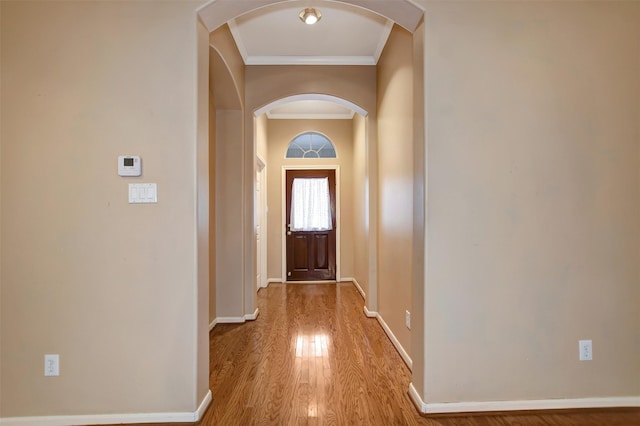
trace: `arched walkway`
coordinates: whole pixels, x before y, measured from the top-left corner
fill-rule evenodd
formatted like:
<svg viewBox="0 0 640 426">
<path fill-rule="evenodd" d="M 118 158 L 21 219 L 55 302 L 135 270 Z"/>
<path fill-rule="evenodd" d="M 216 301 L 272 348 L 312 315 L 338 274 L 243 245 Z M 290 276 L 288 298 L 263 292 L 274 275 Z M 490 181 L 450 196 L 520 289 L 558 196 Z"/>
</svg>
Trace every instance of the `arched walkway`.
<svg viewBox="0 0 640 426">
<path fill-rule="evenodd" d="M 366 163 L 366 178 L 368 185 L 368 210 L 367 225 L 371 230 L 369 244 L 369 285 L 366 290 L 365 311 L 375 315 L 377 310 L 377 234 L 378 218 L 377 121 L 376 78 L 375 67 L 324 67 L 304 66 L 291 70 L 269 70 L 246 67 L 244 76 L 243 121 L 244 140 L 242 150 L 242 202 L 241 226 L 242 242 L 242 286 L 241 293 L 244 317 L 250 316 L 256 309 L 255 285 L 256 269 L 256 244 L 254 236 L 254 222 L 256 158 L 256 117 L 276 106 L 298 100 L 325 100 L 345 106 L 365 117 Z M 197 10 L 201 23 L 209 31 L 215 30 L 230 20 L 249 12 L 284 2 L 280 0 L 256 0 L 240 2 L 236 0 L 213 0 Z M 412 32 L 420 27 L 424 11 L 409 0 L 355 0 L 338 2 L 355 7 L 364 8 L 383 16 Z M 422 389 L 423 377 L 421 354 L 416 357 L 418 379 L 414 378 L 417 389 Z M 422 327 L 414 327 L 414 347 L 423 345 Z M 322 7 L 324 1 L 320 1 L 317 6 Z M 418 298 L 424 293 L 417 291 Z"/>
</svg>

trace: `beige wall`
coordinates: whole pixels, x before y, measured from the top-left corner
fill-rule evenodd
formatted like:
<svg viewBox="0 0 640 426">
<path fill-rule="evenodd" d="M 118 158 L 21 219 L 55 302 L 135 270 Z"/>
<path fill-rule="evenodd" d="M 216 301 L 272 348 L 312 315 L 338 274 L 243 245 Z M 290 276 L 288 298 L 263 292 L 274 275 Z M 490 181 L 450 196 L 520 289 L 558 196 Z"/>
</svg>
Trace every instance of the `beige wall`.
<svg viewBox="0 0 640 426">
<path fill-rule="evenodd" d="M 210 279 L 209 292 L 209 323 L 211 324 L 216 318 L 216 258 L 216 234 L 215 219 L 216 215 L 215 190 L 216 151 L 215 147 L 216 139 L 216 117 L 217 115 L 212 91 L 209 91 L 209 162 L 210 166 L 209 181 L 209 186 L 210 192 L 209 199 L 210 203 L 209 210 L 209 222 L 210 226 L 209 243 L 210 256 L 209 263 L 209 275 Z"/>
<path fill-rule="evenodd" d="M 378 311 L 405 350 L 411 355 L 411 332 L 405 325 L 405 311 L 412 309 L 411 291 L 413 275 L 412 265 L 413 247 L 413 83 L 412 65 L 413 45 L 411 33 L 395 26 L 379 61 L 377 90 L 378 102 L 378 169 L 379 189 L 378 256 Z"/>
<path fill-rule="evenodd" d="M 341 277 L 353 277 L 353 242 L 354 238 L 353 221 L 354 204 L 353 195 L 353 175 L 352 171 L 353 157 L 353 125 L 351 120 L 268 120 L 267 146 L 268 156 L 268 187 L 267 202 L 269 207 L 268 214 L 268 278 L 282 280 L 282 236 L 284 232 L 282 224 L 282 210 L 283 166 L 313 166 L 317 165 L 319 169 L 325 166 L 339 166 L 340 204 L 340 221 L 338 225 L 340 232 L 340 250 L 339 264 Z M 334 143 L 338 155 L 337 159 L 285 159 L 286 149 L 293 138 L 307 131 L 314 131 L 325 135 Z"/>
<path fill-rule="evenodd" d="M 367 173 L 367 161 L 366 118 L 356 113 L 352 121 L 353 127 L 353 164 L 352 168 L 353 184 L 353 277 L 362 289 L 369 289 L 369 222 L 368 218 Z"/>
<path fill-rule="evenodd" d="M 210 97 L 208 57 L 209 53 L 208 32 L 202 21 L 198 19 L 197 26 L 197 105 L 196 172 L 197 261 L 196 326 L 196 400 L 202 401 L 210 393 L 208 376 L 209 366 L 209 350 L 210 296 L 211 286 L 210 265 L 212 261 L 210 246 L 213 224 L 210 220 L 210 199 L 211 195 L 210 178 L 210 128 L 209 124 L 210 108 Z"/>
<path fill-rule="evenodd" d="M 206 290 L 197 286 L 196 157 L 197 88 L 195 2 L 1 2 L 1 190 L 2 196 L 1 319 L 0 404 L 2 417 L 50 415 L 167 412 L 194 412 L 203 397 L 197 378 L 208 375 L 200 370 L 202 349 L 196 336 L 202 325 L 196 294 L 207 300 Z M 132 205 L 127 202 L 127 184 L 131 182 L 157 182 L 158 204 Z M 115 161 L 120 154 L 137 154 L 143 158 L 143 177 L 119 178 Z M 60 353 L 61 376 L 43 377 L 43 354 Z"/>
<path fill-rule="evenodd" d="M 425 84 L 424 63 L 425 54 L 424 49 L 424 22 L 422 22 L 413 34 L 413 154 L 414 158 L 413 167 L 414 180 L 413 213 L 414 230 L 413 237 L 413 271 L 411 326 L 412 385 L 417 392 L 423 395 L 425 364 L 425 348 L 424 344 L 425 322 L 425 269 L 427 250 L 425 243 L 426 224 L 427 220 L 425 207 L 428 202 L 427 193 L 426 166 L 428 162 L 425 140 L 425 96 L 423 96 Z"/>
<path fill-rule="evenodd" d="M 244 305 L 243 274 L 244 270 L 242 230 L 244 217 L 242 201 L 243 179 L 242 167 L 243 155 L 243 116 L 244 68 L 240 54 L 235 45 L 229 29 L 226 25 L 211 33 L 209 40 L 211 48 L 209 53 L 211 94 L 215 117 L 215 126 L 211 128 L 212 148 L 215 153 L 215 167 L 211 175 L 214 182 L 213 187 L 215 235 L 215 267 L 212 282 L 215 292 L 215 298 L 210 299 L 215 305 L 210 307 L 210 322 L 215 320 L 222 322 L 232 319 L 237 322 L 245 316 Z"/>
<path fill-rule="evenodd" d="M 267 161 L 268 153 L 267 143 L 268 137 L 268 132 L 267 134 L 268 126 L 268 120 L 266 114 L 263 114 L 256 118 L 256 149 L 257 155 L 261 157 L 263 161 Z"/>
<path fill-rule="evenodd" d="M 429 2 L 426 17 L 426 51 L 428 174 L 428 250 L 426 316 L 426 400 L 433 402 L 624 396 L 640 396 L 640 285 L 640 2 L 464 2 Z M 590 362 L 578 362 L 578 339 L 592 339 L 594 359 Z"/>
<path fill-rule="evenodd" d="M 244 102 L 245 78 L 245 68 L 242 57 L 236 45 L 228 25 L 224 25 L 209 34 L 209 44 L 216 54 L 211 54 L 210 59 L 212 62 L 210 66 L 210 79 L 215 90 L 214 94 L 216 105 L 219 109 L 241 109 Z"/>
<path fill-rule="evenodd" d="M 216 120 L 216 153 L 215 174 L 216 186 L 215 190 L 216 220 L 216 314 L 218 319 L 228 317 L 244 317 L 242 282 L 243 273 L 242 240 L 238 230 L 242 228 L 243 213 L 241 200 L 242 188 L 242 168 L 238 167 L 242 160 L 242 110 L 218 110 Z"/>
<path fill-rule="evenodd" d="M 270 103 L 289 96 L 304 94 L 319 94 L 335 96 L 348 100 L 369 112 L 370 116 L 375 116 L 376 97 L 375 86 L 376 69 L 372 66 L 247 66 L 245 72 L 245 86 L 247 114 L 251 114 Z"/>
<path fill-rule="evenodd" d="M 253 154 L 244 156 L 245 180 L 255 174 L 255 156 L 253 119 L 255 112 L 278 100 L 291 96 L 302 94 L 318 94 L 338 97 L 348 101 L 368 112 L 367 119 L 366 134 L 369 145 L 373 145 L 374 152 L 367 157 L 367 170 L 371 177 L 370 184 L 374 192 L 376 187 L 375 173 L 377 169 L 377 161 L 375 146 L 377 128 L 376 124 L 376 68 L 367 66 L 248 66 L 245 71 L 246 81 L 245 91 L 246 95 L 245 126 L 245 152 Z M 253 206 L 253 188 L 245 188 L 245 206 Z M 365 288 L 367 295 L 367 302 L 375 310 L 375 302 L 376 292 L 370 292 Z M 268 184 L 271 189 L 273 183 L 272 174 L 274 170 L 273 164 L 268 159 Z M 273 262 L 269 260 L 269 278 L 281 277 L 281 272 L 273 276 Z M 370 211 L 370 224 L 376 224 L 376 211 Z M 375 206 L 377 194 L 372 193 L 368 201 Z M 375 269 L 374 272 L 369 271 L 369 286 L 375 279 Z M 274 235 L 269 227 L 269 244 L 273 243 Z M 253 270 L 245 269 L 246 276 L 256 276 Z M 269 202 L 269 217 L 272 217 L 274 206 Z M 250 254 L 255 253 L 255 243 L 253 248 L 249 247 Z M 269 121 L 269 128 L 274 121 Z M 268 251 L 271 257 L 271 246 Z M 370 238 L 375 241 L 375 235 Z"/>
<path fill-rule="evenodd" d="M 424 299 L 413 302 L 426 307 L 424 343 L 413 327 L 413 344 L 426 349 L 423 397 L 427 402 L 640 395 L 640 343 L 637 338 L 640 270 L 640 102 L 640 5 L 636 2 L 448 2 L 413 0 L 428 9 L 425 26 L 427 115 L 427 264 Z M 1 234 L 0 388 L 0 416 L 92 413 L 193 411 L 199 402 L 202 350 L 194 335 L 201 333 L 197 280 L 196 143 L 197 131 L 195 2 L 8 2 L 1 2 Z M 344 97 L 370 111 L 367 138 L 376 143 L 375 69 L 371 67 L 248 67 L 246 115 L 280 97 L 302 93 L 323 93 Z M 159 204 L 135 207 L 126 203 L 126 181 L 158 182 Z M 122 179 L 115 173 L 115 157 L 126 152 L 143 156 L 144 178 Z M 61 353 L 61 377 L 42 377 L 42 355 Z M 577 339 L 594 339 L 594 362 L 577 362 Z M 255 153 L 245 138 L 244 183 L 252 177 Z M 253 193 L 243 186 L 245 198 Z"/>
</svg>

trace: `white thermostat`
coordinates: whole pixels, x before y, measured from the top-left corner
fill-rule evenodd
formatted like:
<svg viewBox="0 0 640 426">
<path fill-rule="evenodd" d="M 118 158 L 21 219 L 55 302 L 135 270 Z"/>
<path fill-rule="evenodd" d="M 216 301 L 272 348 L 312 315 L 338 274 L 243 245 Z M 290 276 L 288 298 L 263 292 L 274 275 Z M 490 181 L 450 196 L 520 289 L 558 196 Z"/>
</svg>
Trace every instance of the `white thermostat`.
<svg viewBox="0 0 640 426">
<path fill-rule="evenodd" d="M 139 156 L 131 156 L 125 155 L 118 157 L 118 174 L 121 176 L 141 176 L 141 160 Z"/>
</svg>

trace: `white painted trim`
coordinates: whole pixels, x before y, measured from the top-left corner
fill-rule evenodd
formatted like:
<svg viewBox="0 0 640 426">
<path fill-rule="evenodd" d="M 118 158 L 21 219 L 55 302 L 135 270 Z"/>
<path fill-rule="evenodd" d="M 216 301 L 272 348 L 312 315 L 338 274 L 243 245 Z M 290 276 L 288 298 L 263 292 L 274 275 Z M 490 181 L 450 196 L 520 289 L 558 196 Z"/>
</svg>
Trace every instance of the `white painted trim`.
<svg viewBox="0 0 640 426">
<path fill-rule="evenodd" d="M 244 316 L 244 320 L 249 321 L 251 321 L 256 320 L 259 314 L 259 310 L 257 307 L 254 312 L 255 313 L 249 314 L 245 314 Z"/>
<path fill-rule="evenodd" d="M 300 94 L 298 95 L 294 95 L 279 99 L 258 109 L 254 112 L 254 116 L 257 117 L 268 112 L 272 109 L 292 102 L 307 100 L 315 100 L 332 102 L 354 111 L 364 117 L 368 117 L 368 112 L 359 106 L 345 99 L 329 95 L 321 94 Z"/>
<path fill-rule="evenodd" d="M 287 226 L 286 221 L 286 172 L 289 170 L 334 170 L 336 182 L 336 223 L 337 227 L 336 232 L 336 281 L 340 281 L 341 263 L 341 230 L 342 226 L 341 221 L 341 205 L 340 198 L 341 196 L 340 165 L 330 165 L 315 164 L 311 165 L 282 165 L 281 190 L 281 201 L 282 207 L 281 211 L 282 235 L 281 257 L 282 263 L 282 272 L 283 282 L 294 282 L 286 280 L 287 274 L 287 257 L 286 250 L 287 246 L 286 235 Z M 332 282 L 330 281 L 322 281 L 325 282 Z"/>
<path fill-rule="evenodd" d="M 218 28 L 230 20 L 237 17 L 257 9 L 274 4 L 282 2 L 282 0 L 268 0 L 240 1 L 230 0 L 226 1 L 210 0 L 200 6 L 195 10 L 198 15 L 210 32 Z M 364 8 L 395 22 L 410 32 L 414 32 L 423 16 L 424 6 L 419 4 L 417 0 L 410 0 L 398 1 L 393 8 L 385 7 L 383 0 L 335 0 L 341 3 L 345 3 Z M 234 7 L 229 7 L 230 3 L 235 3 Z"/>
<path fill-rule="evenodd" d="M 293 113 L 274 113 L 270 111 L 266 113 L 268 118 L 273 120 L 278 119 L 291 119 L 295 120 L 308 119 L 326 119 L 339 120 L 343 119 L 350 120 L 355 116 L 355 111 L 351 110 L 347 113 L 342 114 L 336 113 Z"/>
<path fill-rule="evenodd" d="M 377 313 L 376 318 L 389 338 L 396 349 L 410 370 L 412 370 L 412 360 L 392 331 L 383 319 L 379 312 Z"/>
<path fill-rule="evenodd" d="M 259 314 L 259 310 L 260 309 L 256 308 L 253 314 L 246 314 L 241 317 L 219 317 L 214 320 L 215 324 L 226 324 L 243 323 L 247 321 L 251 321 L 257 319 Z"/>
<path fill-rule="evenodd" d="M 30 417 L 18 417 L 0 418 L 0 425 L 5 426 L 21 425 L 38 426 L 64 426 L 86 424 L 98 425 L 101 424 L 120 424 L 143 423 L 189 423 L 198 422 L 202 417 L 212 400 L 212 395 L 210 390 L 209 390 L 196 412 L 141 413 L 123 414 L 91 415 L 46 416 Z"/>
<path fill-rule="evenodd" d="M 394 22 L 387 20 L 379 41 L 379 43 L 374 54 L 374 59 L 377 64 L 387 43 L 389 37 L 393 28 Z"/>
<path fill-rule="evenodd" d="M 280 278 L 269 278 L 267 281 L 267 286 L 272 283 L 283 283 L 283 280 Z"/>
<path fill-rule="evenodd" d="M 281 233 L 281 271 L 282 281 L 285 282 L 287 281 L 287 259 L 286 255 L 287 241 L 286 234 L 287 230 L 286 217 L 286 169 L 283 165 L 281 173 L 281 226 L 282 224 Z"/>
<path fill-rule="evenodd" d="M 538 410 L 580 409 L 597 408 L 607 408 L 640 407 L 640 396 L 632 397 L 614 397 L 592 398 L 525 400 L 494 401 L 476 402 L 432 403 L 425 403 L 420 396 L 411 382 L 409 389 L 409 394 L 416 407 L 421 413 L 428 414 L 462 413 L 469 412 L 519 411 Z"/>
<path fill-rule="evenodd" d="M 374 311 L 369 311 L 369 310 L 366 305 L 365 305 L 363 309 L 366 316 L 370 318 L 377 318 L 378 314 L 378 312 Z"/>
<path fill-rule="evenodd" d="M 366 299 L 366 295 L 364 291 L 356 279 L 357 278 L 351 277 L 347 277 L 343 278 L 343 281 L 351 281 L 354 285 L 360 294 L 363 298 L 364 299 Z"/>
<path fill-rule="evenodd" d="M 246 322 L 245 318 L 243 317 L 219 317 L 215 319 L 217 325 L 218 324 L 225 324 L 242 323 Z"/>
<path fill-rule="evenodd" d="M 203 400 L 198 408 L 195 413 L 195 420 L 196 422 L 200 420 L 202 418 L 211 402 L 212 402 L 212 393 L 209 389 Z"/>
<path fill-rule="evenodd" d="M 412 360 L 386 323 L 383 319 L 379 312 L 371 311 L 365 305 L 363 309 L 366 316 L 370 318 L 376 318 L 379 323 L 394 346 L 398 352 L 409 369 L 412 370 Z"/>
<path fill-rule="evenodd" d="M 409 396 L 417 410 L 421 413 L 426 413 L 426 405 L 415 388 L 412 382 L 409 384 L 409 388 L 408 392 Z"/>
<path fill-rule="evenodd" d="M 244 63 L 249 66 L 254 65 L 341 65 L 376 66 L 376 59 L 372 56 L 248 56 Z"/>
<path fill-rule="evenodd" d="M 259 153 L 256 153 L 257 162 L 256 167 L 256 182 L 260 174 L 261 178 L 261 183 L 262 187 L 260 193 L 260 200 L 254 200 L 260 205 L 261 215 L 260 221 L 261 225 L 261 237 L 260 244 L 256 246 L 257 255 L 256 258 L 260 258 L 263 260 L 256 265 L 256 269 L 260 269 L 260 282 L 258 282 L 256 290 L 267 287 L 267 257 L 268 251 L 267 247 L 268 231 L 268 218 L 267 214 L 268 210 L 267 199 L 268 181 L 267 183 L 268 175 L 266 162 Z M 254 131 L 256 128 L 254 118 Z M 254 135 L 254 145 L 256 138 Z"/>
<path fill-rule="evenodd" d="M 336 188 L 336 256 L 336 281 L 339 282 L 341 281 L 341 231 L 342 227 L 341 214 L 341 181 L 340 166 L 336 166 L 335 170 Z M 332 140 L 331 143 L 335 146 L 334 142 Z"/>
<path fill-rule="evenodd" d="M 216 318 L 212 320 L 209 325 L 209 331 L 211 331 L 217 324 L 218 323 L 218 319 Z"/>
</svg>

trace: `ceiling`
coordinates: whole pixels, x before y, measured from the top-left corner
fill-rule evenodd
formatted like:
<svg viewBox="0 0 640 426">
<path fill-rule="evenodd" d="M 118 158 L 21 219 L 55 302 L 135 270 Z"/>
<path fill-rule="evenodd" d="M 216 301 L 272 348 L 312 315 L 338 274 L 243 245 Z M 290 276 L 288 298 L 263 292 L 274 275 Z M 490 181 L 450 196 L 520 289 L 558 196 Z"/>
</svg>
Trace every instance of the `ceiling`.
<svg viewBox="0 0 640 426">
<path fill-rule="evenodd" d="M 246 65 L 364 65 L 373 66 L 377 64 L 393 26 L 393 22 L 364 8 L 343 3 L 318 0 L 312 3 L 308 0 L 293 0 L 261 8 L 240 16 L 228 22 L 231 32 Z M 352 119 L 355 112 L 348 107 L 324 100 L 297 100 L 275 107 L 266 113 L 270 119 Z M 300 11 L 308 7 L 315 7 L 322 15 L 320 21 L 314 25 L 306 25 L 299 18 Z"/>
<path fill-rule="evenodd" d="M 230 21 L 229 26 L 246 65 L 375 65 L 378 60 L 390 33 L 393 23 L 385 18 L 365 9 L 342 3 L 328 2 L 289 1 L 271 6 L 261 8 Z M 321 12 L 322 19 L 314 25 L 306 25 L 298 18 L 301 10 L 312 5 Z"/>
<path fill-rule="evenodd" d="M 274 107 L 266 112 L 268 119 L 352 119 L 356 112 L 349 108 L 330 101 L 316 100 L 300 100 L 289 102 L 283 105 Z"/>
</svg>

